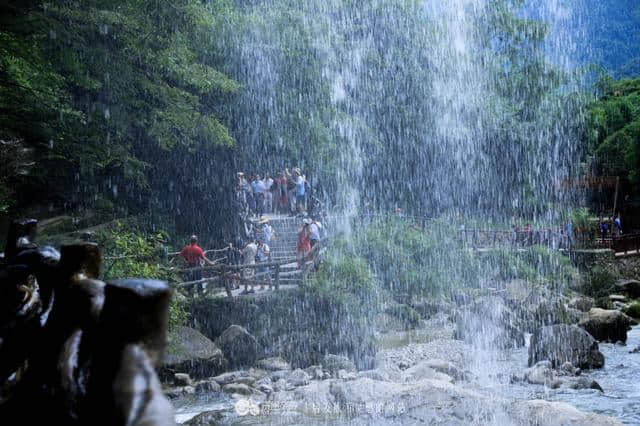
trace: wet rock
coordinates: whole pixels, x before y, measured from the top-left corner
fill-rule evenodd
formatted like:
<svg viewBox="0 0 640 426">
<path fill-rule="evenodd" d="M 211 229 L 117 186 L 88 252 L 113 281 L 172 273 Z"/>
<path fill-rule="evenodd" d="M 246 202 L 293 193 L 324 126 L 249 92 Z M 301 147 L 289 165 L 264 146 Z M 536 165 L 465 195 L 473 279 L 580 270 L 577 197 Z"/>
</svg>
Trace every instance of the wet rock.
<svg viewBox="0 0 640 426">
<path fill-rule="evenodd" d="M 568 375 L 571 376 L 577 376 L 581 374 L 581 369 L 574 366 L 569 362 L 564 362 L 558 369 L 558 371 L 562 374 Z"/>
<path fill-rule="evenodd" d="M 625 294 L 632 299 L 636 299 L 640 298 L 640 281 L 636 280 L 622 280 L 615 283 L 617 290 Z"/>
<path fill-rule="evenodd" d="M 367 378 L 378 381 L 390 381 L 390 377 L 388 373 L 384 371 L 376 369 L 372 370 L 362 371 L 358 373 L 358 377 Z"/>
<path fill-rule="evenodd" d="M 612 302 L 612 308 L 616 310 L 624 312 L 628 307 L 629 306 L 625 303 L 617 301 L 613 301 L 615 302 Z"/>
<path fill-rule="evenodd" d="M 463 380 L 468 379 L 468 374 L 451 363 L 440 359 L 431 359 L 424 361 L 424 365 L 428 366 L 436 371 L 450 376 L 456 380 Z"/>
<path fill-rule="evenodd" d="M 249 395 L 252 393 L 251 389 L 248 385 L 241 383 L 231 383 L 223 386 L 222 385 L 222 389 L 225 393 L 234 394 L 245 395 Z"/>
<path fill-rule="evenodd" d="M 235 383 L 244 384 L 248 386 L 254 386 L 252 385 L 256 382 L 256 378 L 252 376 L 243 376 L 236 378 Z"/>
<path fill-rule="evenodd" d="M 215 381 L 211 379 L 207 380 L 204 380 L 200 381 L 195 384 L 195 388 L 198 393 L 207 393 L 220 392 L 221 388 L 221 386 Z"/>
<path fill-rule="evenodd" d="M 269 371 L 291 370 L 290 364 L 285 360 L 280 357 L 274 357 L 270 358 L 267 358 L 257 361 L 256 366 L 261 369 Z"/>
<path fill-rule="evenodd" d="M 542 361 L 524 371 L 524 380 L 530 384 L 545 385 L 549 384 L 554 380 L 554 376 L 551 364 L 549 361 Z"/>
<path fill-rule="evenodd" d="M 584 330 L 576 326 L 572 325 L 558 324 L 560 325 L 546 326 L 535 331 L 531 337 L 528 363 L 530 367 L 541 361 L 548 361 L 554 366 L 559 366 L 566 362 L 583 369 L 600 368 L 604 365 L 604 356 L 599 350 L 597 341 L 588 333 Z"/>
<path fill-rule="evenodd" d="M 627 338 L 627 332 L 630 328 L 632 322 L 630 318 L 622 312 L 615 310 L 606 310 L 598 308 L 594 308 L 589 311 L 588 317 L 582 320 L 578 325 L 587 331 L 592 336 L 599 341 L 621 341 L 626 342 Z"/>
<path fill-rule="evenodd" d="M 603 392 L 602 388 L 597 381 L 594 380 L 587 377 L 578 377 L 576 378 L 568 378 L 564 381 L 563 385 L 572 389 L 594 389 Z"/>
<path fill-rule="evenodd" d="M 273 385 L 273 387 L 274 391 L 279 392 L 284 391 L 287 387 L 287 383 L 285 379 L 280 379 L 276 381 L 275 381 Z"/>
<path fill-rule="evenodd" d="M 184 373 L 175 373 L 173 381 L 175 386 L 191 386 L 192 382 L 192 381 L 189 375 Z"/>
<path fill-rule="evenodd" d="M 168 350 L 166 354 L 160 371 L 160 375 L 166 378 L 172 373 L 188 373 L 191 377 L 198 378 L 210 377 L 223 371 L 227 368 L 228 363 L 222 351 L 209 339 L 196 330 L 188 327 L 180 327 L 168 336 Z"/>
<path fill-rule="evenodd" d="M 271 385 L 264 383 L 259 383 L 256 388 L 260 391 L 267 395 L 269 395 L 273 393 L 274 391 L 273 385 L 272 387 Z"/>
<path fill-rule="evenodd" d="M 324 373 L 321 366 L 317 365 L 314 365 L 309 367 L 304 370 L 312 379 L 317 380 L 322 380 L 324 376 Z"/>
<path fill-rule="evenodd" d="M 582 312 L 588 312 L 594 305 L 594 299 L 587 297 L 578 297 L 571 299 L 568 305 L 569 308 L 576 309 Z"/>
<path fill-rule="evenodd" d="M 300 369 L 296 369 L 287 377 L 287 382 L 296 387 L 300 386 L 304 386 L 308 385 L 310 380 L 310 376 L 304 371 Z"/>
<path fill-rule="evenodd" d="M 227 410 L 214 410 L 204 412 L 197 415 L 185 423 L 183 424 L 186 426 L 215 426 L 223 424 L 224 417 Z"/>
<path fill-rule="evenodd" d="M 330 354 L 326 354 L 324 358 L 322 363 L 323 369 L 327 371 L 332 374 L 336 374 L 340 370 L 345 370 L 349 372 L 356 372 L 357 370 L 355 364 L 349 359 L 347 357 Z"/>
<path fill-rule="evenodd" d="M 454 380 L 446 374 L 438 372 L 432 368 L 426 362 L 422 362 L 404 371 L 404 375 L 405 381 L 418 381 L 426 379 L 443 381 L 446 382 L 451 382 Z"/>
<path fill-rule="evenodd" d="M 216 345 L 220 348 L 227 358 L 232 367 L 245 366 L 253 365 L 263 354 L 264 350 L 254 337 L 243 327 L 236 325 L 232 325 L 225 330 L 216 340 Z"/>
<path fill-rule="evenodd" d="M 522 322 L 515 313 L 502 298 L 495 296 L 487 296 L 476 300 L 470 305 L 458 311 L 456 315 L 456 325 L 455 338 L 469 342 L 476 340 L 476 343 L 485 346 L 505 348 L 524 347 L 524 336 L 521 326 Z M 479 336 L 483 337 L 478 341 Z"/>
<path fill-rule="evenodd" d="M 627 301 L 627 298 L 623 295 L 615 294 L 611 294 L 613 295 L 609 295 L 609 299 L 613 302 L 623 302 L 623 303 Z"/>
<path fill-rule="evenodd" d="M 225 373 L 211 378 L 211 380 L 216 381 L 219 385 L 223 386 L 230 383 L 238 381 L 241 377 L 251 377 L 248 371 L 240 370 L 242 371 L 237 371 Z"/>
<path fill-rule="evenodd" d="M 191 386 L 183 386 L 171 388 L 164 390 L 164 394 L 170 399 L 176 399 L 188 395 L 192 395 L 196 393 L 196 389 Z"/>
</svg>

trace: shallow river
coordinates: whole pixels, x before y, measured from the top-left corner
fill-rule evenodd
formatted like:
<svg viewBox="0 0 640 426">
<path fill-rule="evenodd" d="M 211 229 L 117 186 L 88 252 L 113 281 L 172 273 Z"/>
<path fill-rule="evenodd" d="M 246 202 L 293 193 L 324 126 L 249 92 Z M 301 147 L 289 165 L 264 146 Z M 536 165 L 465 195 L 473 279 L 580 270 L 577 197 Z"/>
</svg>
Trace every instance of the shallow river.
<svg viewBox="0 0 640 426">
<path fill-rule="evenodd" d="M 629 353 L 632 349 L 640 346 L 640 326 L 636 326 L 629 334 L 626 347 L 607 343 L 600 344 L 600 349 L 605 356 L 605 368 L 583 373 L 598 381 L 605 393 L 594 390 L 550 389 L 540 385 L 510 383 L 509 377 L 514 374 L 519 374 L 526 368 L 527 358 L 527 348 L 523 349 L 478 356 L 480 367 L 471 368 L 476 375 L 479 371 L 487 372 L 485 377 L 479 377 L 476 384 L 485 388 L 486 394 L 497 394 L 512 399 L 539 399 L 566 402 L 586 412 L 593 412 L 616 418 L 625 424 L 640 425 L 640 353 Z M 200 412 L 212 410 L 227 409 L 233 405 L 232 399 L 223 394 L 201 395 L 175 401 L 177 423 L 185 422 Z M 412 332 L 408 338 L 398 337 L 394 344 L 421 343 L 420 333 Z"/>
</svg>

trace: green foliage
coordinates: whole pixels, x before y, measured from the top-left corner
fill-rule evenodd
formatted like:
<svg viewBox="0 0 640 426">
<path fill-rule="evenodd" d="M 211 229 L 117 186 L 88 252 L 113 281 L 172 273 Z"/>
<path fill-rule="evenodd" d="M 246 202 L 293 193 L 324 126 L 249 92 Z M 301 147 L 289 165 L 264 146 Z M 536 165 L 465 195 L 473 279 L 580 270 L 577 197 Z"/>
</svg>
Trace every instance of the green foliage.
<svg viewBox="0 0 640 426">
<path fill-rule="evenodd" d="M 118 222 L 113 229 L 104 230 L 97 234 L 96 239 L 101 248 L 105 264 L 102 269 L 103 279 L 107 281 L 111 279 L 136 277 L 141 278 L 164 280 L 172 285 L 180 281 L 179 277 L 173 272 L 169 271 L 161 266 L 165 250 L 163 245 L 167 237 L 164 232 L 158 232 L 154 234 L 144 235 L 129 230 Z M 187 313 L 184 301 L 177 297 L 174 291 L 169 310 L 169 332 L 177 327 L 185 324 L 187 319 Z"/>
<path fill-rule="evenodd" d="M 620 277 L 619 271 L 615 265 L 609 265 L 605 266 L 594 266 L 585 278 L 583 283 L 582 292 L 590 297 L 599 298 L 607 297 L 614 292 L 615 287 L 615 283 Z"/>
<path fill-rule="evenodd" d="M 598 86 L 602 93 L 602 97 L 591 105 L 589 111 L 589 123 L 587 137 L 588 151 L 596 156 L 597 163 L 600 173 L 604 175 L 625 177 L 629 179 L 635 189 L 640 182 L 640 78 L 630 79 L 624 79 L 616 81 L 604 77 Z"/>
<path fill-rule="evenodd" d="M 199 0 L 180 0 L 169 3 L 147 0 L 109 1 L 55 1 L 44 4 L 30 0 L 2 2 L 0 10 L 0 140 L 20 140 L 34 152 L 37 173 L 26 181 L 9 172 L 21 205 L 36 199 L 72 207 L 93 207 L 94 196 L 114 203 L 97 206 L 125 212 L 155 204 L 175 205 L 175 200 L 165 197 L 160 200 L 152 195 L 152 191 L 166 191 L 166 175 L 175 175 L 175 186 L 182 187 L 181 179 L 190 179 L 182 172 L 185 164 L 211 155 L 212 150 L 229 148 L 234 143 L 226 128 L 217 118 L 216 107 L 239 89 L 239 85 L 218 70 L 215 57 L 215 30 L 219 19 L 225 18 Z"/>
<path fill-rule="evenodd" d="M 625 313 L 630 316 L 637 319 L 640 319 L 640 301 L 636 301 L 632 303 L 625 309 Z"/>
<path fill-rule="evenodd" d="M 455 233 L 447 223 L 430 222 L 424 230 L 402 219 L 388 218 L 375 221 L 360 230 L 352 238 L 339 240 L 332 247 L 329 257 L 316 277 L 315 286 L 335 292 L 348 292 L 366 300 L 375 301 L 374 295 L 388 295 L 405 304 L 407 300 L 446 297 L 460 290 L 495 286 L 496 282 L 518 279 L 534 282 L 560 289 L 576 276 L 576 270 L 566 256 L 542 246 L 536 246 L 520 251 L 494 249 L 475 253 L 464 248 L 455 237 Z"/>
</svg>

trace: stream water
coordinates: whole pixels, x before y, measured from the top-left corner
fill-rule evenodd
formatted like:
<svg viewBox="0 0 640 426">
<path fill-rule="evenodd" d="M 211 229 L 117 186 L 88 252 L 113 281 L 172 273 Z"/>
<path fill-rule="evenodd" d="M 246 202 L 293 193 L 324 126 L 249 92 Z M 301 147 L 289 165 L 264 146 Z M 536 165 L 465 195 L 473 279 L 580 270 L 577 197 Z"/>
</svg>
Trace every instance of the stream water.
<svg viewBox="0 0 640 426">
<path fill-rule="evenodd" d="M 487 371 L 500 373 L 472 379 L 472 386 L 487 395 L 493 395 L 512 400 L 528 400 L 537 399 L 567 403 L 585 412 L 591 412 L 615 418 L 624 424 L 640 425 L 640 353 L 631 353 L 632 349 L 640 346 L 640 326 L 636 326 L 629 333 L 628 341 L 626 346 L 604 343 L 600 344 L 600 349 L 605 356 L 606 363 L 603 369 L 583 372 L 598 382 L 605 391 L 592 390 L 552 389 L 539 385 L 511 382 L 510 377 L 523 371 L 527 363 L 527 348 L 496 352 L 483 356 L 493 360 L 492 365 Z M 211 393 L 175 400 L 176 414 L 175 418 L 178 423 L 185 422 L 202 412 L 218 410 L 232 410 L 236 401 L 224 393 Z M 440 338 L 439 332 L 426 332 L 422 330 L 414 330 L 407 332 L 390 333 L 384 340 L 384 347 L 388 349 L 392 347 L 398 348 L 429 342 Z M 331 424 L 349 424 L 349 420 L 324 419 Z M 229 422 L 241 421 L 243 425 L 252 418 L 239 418 Z M 318 419 L 309 418 L 307 424 L 316 424 Z M 390 420 L 380 419 L 382 425 Z"/>
</svg>

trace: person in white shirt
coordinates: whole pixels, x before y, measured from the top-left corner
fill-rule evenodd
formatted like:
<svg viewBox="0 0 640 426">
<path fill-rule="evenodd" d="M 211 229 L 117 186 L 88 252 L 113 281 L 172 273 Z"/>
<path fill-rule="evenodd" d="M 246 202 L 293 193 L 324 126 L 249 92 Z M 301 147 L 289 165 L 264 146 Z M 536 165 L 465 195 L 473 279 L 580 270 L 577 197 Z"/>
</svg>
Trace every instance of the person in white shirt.
<svg viewBox="0 0 640 426">
<path fill-rule="evenodd" d="M 246 245 L 242 252 L 243 260 L 243 265 L 255 265 L 258 248 L 257 244 L 252 241 Z M 244 280 L 253 280 L 255 275 L 255 268 L 247 268 L 242 270 L 242 277 Z M 248 288 L 249 284 L 245 281 L 245 288 L 243 294 L 246 294 L 250 292 Z M 254 286 L 252 283 L 251 288 L 251 292 L 254 292 Z"/>
<path fill-rule="evenodd" d="M 267 173 L 264 180 L 265 188 L 265 212 L 269 213 L 273 213 L 273 194 L 272 189 L 274 182 L 269 173 Z"/>
<path fill-rule="evenodd" d="M 258 222 L 259 225 L 262 225 L 262 234 L 264 242 L 267 246 L 270 246 L 275 233 L 274 232 L 273 227 L 269 224 L 269 220 L 266 216 L 262 216 Z"/>
<path fill-rule="evenodd" d="M 267 263 L 270 258 L 270 249 L 268 245 L 262 239 L 258 239 L 256 259 L 257 263 Z M 258 280 L 263 281 L 268 281 L 271 290 L 271 281 L 268 266 L 258 267 Z M 264 284 L 262 284 L 258 290 L 264 290 Z"/>
<path fill-rule="evenodd" d="M 321 237 L 322 224 L 318 221 L 314 218 L 309 227 L 310 239 L 310 243 L 312 248 L 320 241 Z"/>
</svg>

